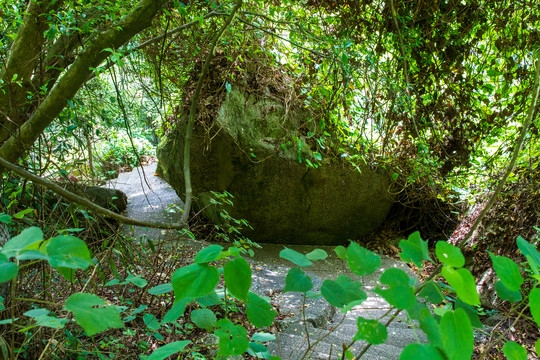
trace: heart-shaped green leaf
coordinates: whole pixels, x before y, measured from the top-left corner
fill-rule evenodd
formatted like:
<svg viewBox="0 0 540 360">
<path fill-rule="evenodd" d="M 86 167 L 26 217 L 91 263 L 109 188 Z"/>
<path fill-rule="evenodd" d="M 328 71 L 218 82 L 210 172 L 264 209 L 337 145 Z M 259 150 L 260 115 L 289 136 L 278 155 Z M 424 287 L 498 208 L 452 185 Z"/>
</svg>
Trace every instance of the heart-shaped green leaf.
<svg viewBox="0 0 540 360">
<path fill-rule="evenodd" d="M 209 266 L 206 264 L 193 264 L 177 269 L 173 274 L 171 280 L 175 296 L 175 301 L 178 301 L 189 298 L 194 298 L 206 295 L 212 291 L 218 283 L 220 277 L 219 272 L 216 268 Z"/>
<path fill-rule="evenodd" d="M 429 254 L 428 245 L 427 241 L 423 241 L 418 231 L 410 235 L 407 240 L 400 241 L 399 246 L 402 250 L 400 257 L 402 260 L 409 263 L 412 262 L 419 268 L 423 268 L 423 260 L 431 261 Z"/>
<path fill-rule="evenodd" d="M 222 319 L 217 322 L 216 326 L 219 328 L 215 330 L 215 334 L 219 339 L 219 344 L 218 356 L 235 356 L 243 354 L 247 349 L 249 345 L 249 341 L 247 337 L 247 330 L 243 327 L 239 325 L 234 325 L 229 319 Z"/>
<path fill-rule="evenodd" d="M 509 341 L 504 344 L 504 345 L 502 349 L 504 354 L 508 360 L 527 360 L 528 356 L 527 355 L 527 350 L 517 343 L 518 342 L 513 341 Z"/>
<path fill-rule="evenodd" d="M 187 307 L 188 299 L 184 299 L 176 302 L 172 305 L 171 309 L 166 313 L 161 322 L 161 324 L 172 323 L 176 321 L 180 316 L 182 316 L 185 311 L 186 307 Z"/>
<path fill-rule="evenodd" d="M 272 325 L 277 314 L 273 309 L 272 305 L 268 301 L 254 293 L 250 292 L 248 295 L 248 298 L 246 310 L 246 314 L 250 322 L 257 327 L 263 327 Z"/>
<path fill-rule="evenodd" d="M 247 352 L 258 359 L 268 359 L 272 356 L 267 348 L 267 347 L 260 343 L 256 342 L 250 342 L 249 345 Z"/>
<path fill-rule="evenodd" d="M 527 258 L 529 262 L 533 262 L 534 264 L 530 263 L 531 267 L 537 266 L 536 267 L 540 267 L 540 253 L 535 247 L 520 236 L 518 236 L 516 241 L 519 249 Z"/>
<path fill-rule="evenodd" d="M 191 314 L 191 321 L 198 327 L 202 329 L 209 331 L 214 327 L 217 321 L 216 315 L 212 311 L 208 309 L 200 309 L 196 310 L 193 310 Z"/>
<path fill-rule="evenodd" d="M 367 299 L 367 294 L 360 288 L 363 284 L 353 281 L 348 277 L 344 275 L 340 275 L 335 281 L 327 279 L 323 283 L 321 287 L 321 293 L 326 300 L 332 305 L 341 308 L 352 302 L 360 302 Z"/>
<path fill-rule="evenodd" d="M 68 235 L 63 235 L 51 238 L 46 248 L 47 253 L 51 266 L 55 268 L 84 269 L 93 264 L 89 250 L 85 243 L 78 238 Z"/>
<path fill-rule="evenodd" d="M 465 259 L 460 249 L 446 242 L 442 241 L 438 241 L 436 245 L 436 254 L 438 259 L 444 264 L 449 266 L 458 268 L 463 267 L 465 263 Z"/>
<path fill-rule="evenodd" d="M 377 270 L 380 266 L 381 260 L 379 256 L 361 246 L 355 242 L 351 242 L 347 250 L 347 261 L 348 265 L 352 272 L 359 276 L 363 276 L 371 274 Z"/>
<path fill-rule="evenodd" d="M 165 283 L 156 286 L 148 290 L 148 294 L 149 293 L 152 295 L 160 295 L 173 291 L 173 288 L 171 283 Z"/>
<path fill-rule="evenodd" d="M 312 261 L 311 261 L 304 255 L 294 250 L 288 248 L 284 248 L 280 253 L 280 257 L 290 261 L 294 263 L 295 265 L 303 267 L 308 267 L 312 265 Z"/>
<path fill-rule="evenodd" d="M 358 340 L 363 340 L 370 344 L 376 345 L 385 343 L 388 335 L 387 328 L 376 320 L 370 319 L 366 319 L 362 317 L 357 317 L 357 328 L 358 330 L 353 339 L 353 341 Z"/>
<path fill-rule="evenodd" d="M 311 278 L 307 275 L 299 268 L 291 268 L 288 272 L 286 278 L 286 282 L 285 287 L 283 291 L 286 292 L 292 291 L 295 292 L 306 292 L 312 289 L 313 285 Z"/>
<path fill-rule="evenodd" d="M 414 288 L 409 285 L 409 276 L 403 270 L 396 268 L 389 268 L 383 272 L 380 278 L 380 282 L 389 288 L 385 289 L 378 287 L 373 291 L 380 295 L 391 305 L 399 309 L 407 309 L 415 305 L 417 301 L 414 290 Z"/>
<path fill-rule="evenodd" d="M 448 312 L 444 314 L 440 322 L 440 331 L 445 351 L 449 359 L 458 360 L 469 360 L 473 354 L 474 341 L 472 328 L 468 317 L 464 310 L 458 308 L 457 310 Z"/>
<path fill-rule="evenodd" d="M 252 272 L 250 267 L 245 258 L 239 257 L 233 260 L 229 260 L 224 267 L 224 277 L 227 288 L 237 299 L 246 300 L 248 292 L 251 286 L 252 280 Z"/>
<path fill-rule="evenodd" d="M 456 293 L 461 300 L 470 305 L 480 305 L 480 301 L 475 282 L 474 278 L 468 269 L 464 268 L 457 269 L 453 269 L 446 266 L 442 268 L 442 274 L 449 284 L 449 285 L 453 287 Z"/>
<path fill-rule="evenodd" d="M 347 250 L 344 246 L 338 245 L 334 250 L 334 251 L 339 258 L 345 260 L 347 256 Z"/>
<path fill-rule="evenodd" d="M 507 301 L 514 303 L 522 300 L 522 296 L 520 292 L 518 291 L 512 291 L 507 288 L 502 281 L 497 281 L 495 284 L 495 289 L 497 294 L 502 300 Z"/>
<path fill-rule="evenodd" d="M 213 244 L 215 245 L 211 245 L 206 248 L 199 251 L 196 256 L 194 260 L 194 263 L 201 264 L 207 263 L 216 260 L 219 256 L 224 247 L 217 245 Z"/>
<path fill-rule="evenodd" d="M 501 256 L 497 256 L 491 253 L 489 253 L 492 261 L 494 270 L 505 286 L 511 291 L 519 291 L 521 286 L 524 281 L 520 273 L 519 267 L 514 261 L 509 258 Z"/>
<path fill-rule="evenodd" d="M 111 328 L 123 328 L 124 324 L 121 319 L 118 309 L 114 305 L 109 305 L 103 300 L 96 295 L 84 293 L 76 293 L 67 298 L 65 306 L 66 310 L 73 312 L 76 321 L 90 337 Z"/>
</svg>

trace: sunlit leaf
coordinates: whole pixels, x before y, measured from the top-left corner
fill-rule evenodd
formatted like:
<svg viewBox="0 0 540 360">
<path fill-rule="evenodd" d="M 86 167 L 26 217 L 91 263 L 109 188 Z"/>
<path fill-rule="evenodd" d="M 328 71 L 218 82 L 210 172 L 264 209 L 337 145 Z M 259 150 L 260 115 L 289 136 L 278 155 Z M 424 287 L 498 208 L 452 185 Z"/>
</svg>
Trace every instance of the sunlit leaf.
<svg viewBox="0 0 540 360">
<path fill-rule="evenodd" d="M 527 350 L 517 343 L 518 342 L 513 341 L 509 341 L 504 344 L 504 345 L 502 349 L 504 354 L 507 358 L 509 360 L 527 360 Z"/>
<path fill-rule="evenodd" d="M 449 284 L 449 285 L 453 287 L 456 293 L 461 300 L 470 305 L 480 305 L 480 301 L 475 282 L 474 278 L 468 269 L 463 268 L 457 269 L 453 269 L 445 266 L 442 270 L 442 274 Z"/>
<path fill-rule="evenodd" d="M 330 304 L 340 308 L 345 306 L 352 302 L 360 302 L 367 299 L 367 294 L 360 288 L 363 284 L 353 281 L 348 277 L 344 275 L 340 275 L 335 281 L 327 279 L 323 283 L 321 287 L 321 293 L 323 296 Z"/>
<path fill-rule="evenodd" d="M 377 270 L 380 267 L 381 261 L 380 257 L 369 250 L 368 250 L 354 242 L 351 242 L 347 250 L 347 261 L 348 265 L 352 272 L 359 276 L 363 276 L 371 274 Z"/>
<path fill-rule="evenodd" d="M 458 308 L 457 310 L 448 312 L 443 316 L 440 322 L 440 330 L 445 351 L 449 358 L 453 360 L 469 360 L 473 354 L 474 341 L 472 328 L 468 317 L 464 310 Z"/>
<path fill-rule="evenodd" d="M 514 303 L 522 300 L 522 296 L 520 292 L 518 291 L 512 291 L 507 288 L 502 281 L 497 281 L 494 286 L 497 294 L 502 300 L 507 301 Z"/>
<path fill-rule="evenodd" d="M 294 250 L 288 248 L 284 248 L 280 253 L 280 257 L 290 261 L 294 263 L 295 265 L 303 267 L 308 267 L 312 265 L 312 262 L 304 255 Z"/>
<path fill-rule="evenodd" d="M 250 342 L 249 345 L 247 352 L 251 355 L 259 359 L 268 359 L 272 356 L 267 348 L 267 347 L 260 343 L 256 342 Z"/>
<path fill-rule="evenodd" d="M 386 289 L 378 287 L 373 291 L 380 295 L 391 305 L 399 309 L 407 309 L 415 305 L 417 301 L 413 287 L 409 283 L 410 280 L 408 275 L 403 270 L 396 268 L 389 268 L 384 271 L 380 278 L 380 282 L 385 285 L 388 285 Z"/>
<path fill-rule="evenodd" d="M 370 344 L 376 345 L 385 343 L 388 335 L 387 328 L 382 324 L 376 320 L 372 319 L 366 319 L 360 316 L 357 319 L 357 332 L 352 340 L 363 340 Z"/>
<path fill-rule="evenodd" d="M 2 283 L 7 282 L 11 280 L 17 275 L 19 267 L 14 263 L 13 262 L 9 262 L 8 258 L 2 253 L 0 253 L 0 283 Z"/>
<path fill-rule="evenodd" d="M 327 258 L 328 256 L 327 252 L 321 249 L 316 249 L 305 255 L 307 258 L 312 261 L 323 260 Z"/>
<path fill-rule="evenodd" d="M 529 304 L 532 316 L 538 326 L 540 327 L 540 288 L 536 287 L 531 290 L 531 291 L 529 295 Z"/>
<path fill-rule="evenodd" d="M 62 235 L 51 239 L 46 248 L 50 263 L 52 267 L 57 268 L 80 269 L 84 269 L 93 264 L 87 245 L 83 241 L 76 237 L 68 235 Z"/>
<path fill-rule="evenodd" d="M 30 227 L 25 229 L 18 235 L 10 239 L 4 246 L 0 251 L 8 258 L 16 256 L 26 249 L 43 241 L 43 233 L 41 229 L 37 227 Z"/>
<path fill-rule="evenodd" d="M 434 345 L 428 344 L 421 344 L 413 343 L 406 346 L 403 350 L 400 356 L 399 360 L 445 360 Z"/>
<path fill-rule="evenodd" d="M 505 286 L 507 288 L 511 291 L 519 291 L 522 283 L 524 282 L 520 272 L 519 267 L 514 261 L 509 258 L 501 256 L 496 256 L 490 252 L 489 254 L 492 261 L 494 270 L 501 280 Z"/>
<path fill-rule="evenodd" d="M 426 282 L 425 282 L 423 288 L 418 295 L 423 298 L 434 304 L 438 304 L 442 303 L 445 299 L 444 295 L 441 288 L 438 284 L 431 280 Z"/>
<path fill-rule="evenodd" d="M 436 254 L 438 259 L 444 264 L 450 266 L 460 268 L 458 267 L 463 267 L 465 263 L 465 259 L 461 252 L 461 250 L 453 245 L 443 241 L 439 241 L 436 245 Z"/>
<path fill-rule="evenodd" d="M 213 244 L 215 245 L 211 245 L 204 249 L 199 251 L 196 256 L 194 260 L 194 263 L 201 264 L 207 263 L 216 260 L 219 256 L 224 247 L 217 245 Z"/>
</svg>

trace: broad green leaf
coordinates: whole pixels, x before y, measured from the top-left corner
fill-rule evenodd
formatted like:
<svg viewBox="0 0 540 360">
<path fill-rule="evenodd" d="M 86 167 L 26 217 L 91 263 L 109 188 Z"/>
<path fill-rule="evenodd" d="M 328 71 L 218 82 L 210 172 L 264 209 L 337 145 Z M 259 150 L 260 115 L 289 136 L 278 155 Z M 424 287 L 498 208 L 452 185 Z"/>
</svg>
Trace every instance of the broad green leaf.
<svg viewBox="0 0 540 360">
<path fill-rule="evenodd" d="M 412 262 L 419 268 L 423 268 L 423 260 L 431 261 L 429 254 L 428 245 L 427 241 L 422 240 L 419 232 L 418 231 L 408 236 L 408 240 L 404 240 L 400 241 L 399 246 L 402 250 L 400 257 L 402 260 L 409 263 Z"/>
<path fill-rule="evenodd" d="M 0 297 L 0 311 L 4 310 L 5 308 L 4 304 L 3 303 L 4 299 L 1 295 Z"/>
<path fill-rule="evenodd" d="M 436 347 L 430 344 L 421 344 L 413 343 L 406 346 L 402 352 L 399 359 L 402 360 L 444 360 L 444 359 L 439 352 Z"/>
<path fill-rule="evenodd" d="M 509 360 L 527 360 L 527 350 L 525 349 L 515 341 L 509 341 L 504 344 L 504 345 L 502 349 L 504 354 L 507 358 Z"/>
<path fill-rule="evenodd" d="M 321 249 L 316 249 L 305 255 L 307 258 L 312 261 L 323 260 L 327 258 L 328 256 L 327 252 Z"/>
<path fill-rule="evenodd" d="M 379 256 L 361 246 L 355 242 L 351 242 L 347 250 L 347 261 L 348 265 L 352 272 L 359 276 L 363 276 L 371 274 L 377 270 L 380 266 L 381 260 Z"/>
<path fill-rule="evenodd" d="M 240 325 L 234 325 L 229 319 L 222 319 L 217 322 L 216 326 L 219 328 L 215 330 L 215 334 L 219 339 L 219 345 L 218 356 L 235 356 L 243 354 L 247 350 L 249 343 L 247 336 L 247 330 Z"/>
<path fill-rule="evenodd" d="M 18 255 L 17 254 L 17 259 L 22 261 L 23 260 L 39 260 L 37 259 L 43 260 L 50 261 L 50 258 L 40 250 L 24 250 L 23 252 Z M 34 245 L 30 246 L 33 247 Z"/>
<path fill-rule="evenodd" d="M 183 341 L 178 341 L 170 343 L 161 347 L 157 349 L 149 356 L 147 360 L 163 360 L 183 350 L 191 341 L 187 340 L 181 340 Z"/>
<path fill-rule="evenodd" d="M 470 305 L 480 305 L 479 295 L 476 289 L 476 286 L 474 278 L 468 269 L 463 268 L 457 269 L 453 269 L 446 266 L 442 270 L 442 274 L 449 284 L 449 285 L 453 287 L 457 295 L 461 300 Z"/>
<path fill-rule="evenodd" d="M 379 286 L 373 291 L 380 295 L 391 305 L 399 309 L 407 309 L 415 305 L 417 301 L 413 287 L 409 285 L 409 276 L 403 270 L 396 268 L 389 268 L 380 276 L 380 282 L 389 288 L 384 289 Z"/>
<path fill-rule="evenodd" d="M 259 333 L 255 333 L 251 338 L 252 341 L 257 341 L 261 342 L 272 341 L 276 339 L 276 337 L 274 334 L 265 332 L 257 332 Z"/>
<path fill-rule="evenodd" d="M 259 359 L 268 359 L 272 356 L 267 348 L 267 347 L 260 343 L 256 342 L 250 342 L 249 345 L 247 352 L 251 355 Z"/>
<path fill-rule="evenodd" d="M 352 302 L 360 302 L 367 299 L 367 294 L 360 288 L 363 284 L 353 281 L 348 276 L 340 275 L 335 281 L 327 279 L 323 283 L 321 287 L 321 295 L 332 305 L 341 308 Z"/>
<path fill-rule="evenodd" d="M 277 312 L 273 310 L 273 308 L 271 304 L 263 298 L 254 293 L 250 292 L 248 295 L 246 310 L 246 314 L 249 320 L 254 326 L 259 328 L 272 325 L 276 316 L 277 316 Z"/>
<path fill-rule="evenodd" d="M 204 249 L 199 251 L 196 256 L 194 260 L 194 263 L 201 264 L 207 263 L 216 260 L 219 256 L 224 247 L 217 245 L 213 244 L 215 245 L 211 245 Z"/>
<path fill-rule="evenodd" d="M 172 323 L 176 321 L 180 316 L 182 316 L 187 306 L 188 300 L 189 299 L 186 299 L 175 302 L 172 306 L 171 309 L 166 313 L 161 322 L 162 325 L 168 323 Z"/>
<path fill-rule="evenodd" d="M 207 264 L 192 264 L 178 269 L 173 273 L 171 281 L 175 296 L 175 301 L 178 301 L 189 298 L 194 298 L 206 295 L 212 291 L 218 283 L 220 277 L 219 272 L 216 268 L 212 267 Z"/>
<path fill-rule="evenodd" d="M 344 260 L 346 259 L 347 255 L 347 250 L 344 246 L 338 245 L 334 250 L 334 251 L 338 257 Z"/>
<path fill-rule="evenodd" d="M 67 319 L 59 319 L 53 316 L 49 316 L 49 310 L 40 308 L 39 309 L 35 309 L 25 312 L 24 315 L 34 318 L 38 326 L 43 326 L 58 329 L 62 328 L 70 321 Z"/>
<path fill-rule="evenodd" d="M 478 316 L 478 312 L 471 306 L 465 303 L 458 298 L 457 300 L 456 298 L 455 306 L 454 304 L 455 309 L 463 309 L 467 315 L 473 328 L 483 328 L 483 326 Z"/>
<path fill-rule="evenodd" d="M 105 331 L 111 328 L 124 328 L 119 312 L 115 306 L 107 304 L 104 300 L 93 294 L 81 293 L 75 293 L 68 298 L 65 305 L 66 310 L 73 312 L 76 321 L 84 330 L 89 336 Z"/>
<path fill-rule="evenodd" d="M 238 299 L 245 301 L 252 282 L 252 272 L 250 266 L 244 258 L 240 257 L 227 262 L 224 267 L 224 274 L 225 284 L 228 290 Z"/>
<path fill-rule="evenodd" d="M 419 296 L 425 299 L 434 304 L 438 304 L 442 303 L 445 299 L 444 295 L 442 292 L 442 290 L 438 284 L 431 280 L 427 282 L 424 285 L 423 289 L 420 291 Z"/>
<path fill-rule="evenodd" d="M 12 219 L 10 215 L 4 214 L 0 214 L 0 221 L 1 223 L 10 224 Z"/>
<path fill-rule="evenodd" d="M 156 317 L 152 314 L 147 313 L 143 315 L 143 321 L 146 327 L 150 330 L 155 331 L 161 328 L 161 326 L 159 322 Z"/>
<path fill-rule="evenodd" d="M 196 298 L 197 303 L 202 307 L 208 307 L 221 304 L 223 302 L 222 301 L 216 293 L 215 291 L 204 296 Z"/>
<path fill-rule="evenodd" d="M 458 268 L 463 267 L 465 263 L 465 259 L 460 249 L 444 241 L 438 241 L 436 245 L 436 253 L 437 257 L 440 261 L 442 263 L 449 266 Z"/>
<path fill-rule="evenodd" d="M 519 267 L 514 261 L 509 258 L 501 256 L 497 256 L 491 253 L 489 253 L 492 261 L 494 270 L 505 286 L 511 291 L 519 291 L 521 286 L 524 281 L 520 273 Z"/>
<path fill-rule="evenodd" d="M 160 295 L 173 291 L 173 288 L 171 283 L 164 283 L 166 284 L 161 284 L 154 287 L 148 290 L 148 294 L 149 293 L 152 295 Z"/>
<path fill-rule="evenodd" d="M 290 292 L 288 291 L 297 292 L 306 292 L 312 289 L 313 285 L 311 278 L 307 275 L 299 268 L 291 268 L 288 272 L 286 276 L 286 283 L 283 292 Z"/>
<path fill-rule="evenodd" d="M 529 297 L 529 304 L 532 316 L 535 321 L 540 328 L 540 288 L 536 287 L 531 290 Z"/>
<path fill-rule="evenodd" d="M 84 242 L 78 238 L 68 235 L 62 235 L 51 239 L 47 246 L 46 250 L 49 257 L 49 261 L 52 267 L 57 268 L 79 269 L 84 269 L 93 264 L 88 248 Z"/>
<path fill-rule="evenodd" d="M 533 262 L 535 264 L 531 264 L 531 267 L 536 266 L 537 268 L 540 267 L 540 253 L 536 248 L 536 247 L 528 242 L 520 236 L 518 236 L 516 241 L 519 249 L 527 258 L 529 262 Z"/>
<path fill-rule="evenodd" d="M 312 262 L 304 255 L 294 250 L 288 248 L 284 248 L 280 253 L 280 257 L 290 261 L 294 263 L 295 265 L 303 267 L 308 267 L 312 265 Z"/>
<path fill-rule="evenodd" d="M 420 326 L 421 330 L 425 333 L 428 339 L 431 344 L 438 347 L 443 348 L 443 344 L 439 324 L 435 318 L 429 314 L 429 316 L 426 316 L 419 321 Z"/>
<path fill-rule="evenodd" d="M 472 328 L 468 317 L 464 310 L 458 308 L 457 310 L 448 312 L 443 316 L 440 322 L 440 331 L 445 351 L 449 359 L 456 360 L 469 360 L 473 354 L 474 341 Z"/>
<path fill-rule="evenodd" d="M 385 343 L 388 335 L 387 328 L 376 320 L 370 319 L 366 319 L 362 317 L 357 317 L 357 328 L 358 330 L 353 339 L 353 341 L 361 339 L 365 341 L 370 344 L 376 345 Z"/>
<path fill-rule="evenodd" d="M 138 287 L 142 288 L 146 286 L 147 285 L 147 281 L 143 278 L 139 276 L 135 276 L 131 274 L 125 279 L 125 280 L 122 284 L 132 283 Z"/>
<path fill-rule="evenodd" d="M 2 253 L 0 253 L 0 283 L 2 283 L 7 282 L 11 280 L 17 275 L 19 267 L 14 263 L 9 261 L 9 259 Z"/>
<path fill-rule="evenodd" d="M 535 347 L 535 351 L 538 357 L 540 357 L 540 337 L 536 342 Z"/>
<path fill-rule="evenodd" d="M 36 247 L 39 243 L 43 241 L 43 233 L 41 229 L 37 227 L 30 227 L 25 229 L 18 235 L 10 239 L 0 251 L 8 258 L 10 258 L 19 255 L 23 251 L 31 246 Z"/>
<path fill-rule="evenodd" d="M 502 281 L 497 281 L 495 284 L 495 289 L 497 294 L 502 300 L 507 301 L 514 303 L 522 300 L 522 296 L 520 292 L 518 291 L 512 291 L 507 288 Z"/>
<path fill-rule="evenodd" d="M 217 321 L 216 315 L 211 310 L 207 309 L 200 309 L 192 311 L 191 316 L 191 321 L 198 327 L 205 330 L 210 331 L 215 325 Z"/>
</svg>

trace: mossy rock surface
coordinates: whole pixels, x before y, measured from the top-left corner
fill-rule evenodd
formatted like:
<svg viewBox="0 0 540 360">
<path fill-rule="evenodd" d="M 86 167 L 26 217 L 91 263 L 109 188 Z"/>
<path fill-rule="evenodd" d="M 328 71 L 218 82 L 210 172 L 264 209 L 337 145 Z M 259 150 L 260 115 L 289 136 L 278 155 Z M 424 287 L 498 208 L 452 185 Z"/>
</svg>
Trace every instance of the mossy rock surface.
<svg viewBox="0 0 540 360">
<path fill-rule="evenodd" d="M 248 220 L 253 229 L 244 233 L 251 239 L 258 242 L 293 244 L 340 244 L 372 231 L 384 221 L 393 202 L 388 192 L 389 178 L 384 172 L 363 167 L 359 170 L 345 162 L 324 163 L 318 168 L 310 168 L 298 161 L 298 147 L 286 150 L 280 145 L 295 136 L 301 137 L 296 132 L 300 123 L 305 120 L 305 113 L 298 111 L 289 114 L 283 105 L 272 100 L 258 100 L 234 89 L 221 108 L 220 115 L 210 129 L 195 125 L 191 147 L 191 170 L 194 204 L 197 209 L 205 209 L 203 214 L 214 222 L 220 223 L 219 210 L 211 205 L 211 191 L 220 192 L 227 191 L 233 195 L 234 207 L 226 210 L 235 218 Z M 180 196 L 184 199 L 185 187 L 183 169 L 184 134 L 187 116 L 160 143 L 157 154 L 159 161 L 158 172 L 170 183 Z M 302 157 L 315 161 L 308 146 L 303 146 Z"/>
</svg>

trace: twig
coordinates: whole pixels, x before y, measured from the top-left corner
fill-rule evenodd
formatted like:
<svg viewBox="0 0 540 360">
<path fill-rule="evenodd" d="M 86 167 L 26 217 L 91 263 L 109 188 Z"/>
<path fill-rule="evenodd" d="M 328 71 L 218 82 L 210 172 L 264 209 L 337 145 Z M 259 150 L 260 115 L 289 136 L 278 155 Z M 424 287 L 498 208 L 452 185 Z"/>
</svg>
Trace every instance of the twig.
<svg viewBox="0 0 540 360">
<path fill-rule="evenodd" d="M 185 201 L 184 212 L 182 216 L 181 222 L 187 225 L 189 214 L 191 209 L 192 195 L 192 189 L 190 167 L 190 150 L 191 140 L 198 104 L 199 97 L 202 89 L 203 82 L 209 70 L 210 65 L 217 43 L 229 25 L 232 21 L 243 2 L 243 0 L 239 0 L 226 20 L 222 28 L 215 34 L 209 51 L 207 55 L 197 83 L 196 89 L 192 98 L 188 124 L 186 128 L 184 147 L 184 163 L 185 195 Z"/>
</svg>

